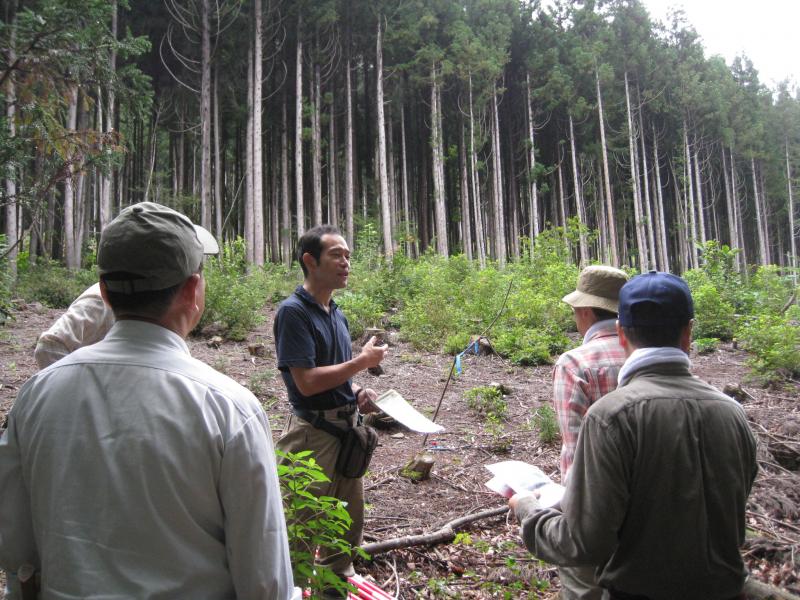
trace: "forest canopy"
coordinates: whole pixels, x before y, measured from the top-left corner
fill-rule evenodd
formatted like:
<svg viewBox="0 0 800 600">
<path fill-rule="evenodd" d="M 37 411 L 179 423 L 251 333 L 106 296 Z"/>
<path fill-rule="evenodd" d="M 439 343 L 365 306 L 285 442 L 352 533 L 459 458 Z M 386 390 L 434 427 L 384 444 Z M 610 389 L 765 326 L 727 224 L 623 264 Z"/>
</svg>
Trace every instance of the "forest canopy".
<svg viewBox="0 0 800 600">
<path fill-rule="evenodd" d="M 384 257 L 462 254 L 481 265 L 518 260 L 549 226 L 578 232 L 572 260 L 680 272 L 700 266 L 702 246 L 710 239 L 736 249 L 737 266 L 775 264 L 790 270 L 797 262 L 793 185 L 800 151 L 800 95 L 787 81 L 770 90 L 745 55 L 731 62 L 706 54 L 696 31 L 679 10 L 666 23 L 653 20 L 639 0 L 560 0 L 546 6 L 527 0 L 276 1 L 258 0 L 127 2 L 123 0 L 8 0 L 3 3 L 0 140 L 5 261 L 12 280 L 20 251 L 29 260 L 54 259 L 74 270 L 91 261 L 98 232 L 125 205 L 149 199 L 181 209 L 223 241 L 244 238 L 248 262 L 290 262 L 295 241 L 307 228 L 323 221 L 340 225 L 350 243 L 367 221 L 376 224 Z"/>
</svg>

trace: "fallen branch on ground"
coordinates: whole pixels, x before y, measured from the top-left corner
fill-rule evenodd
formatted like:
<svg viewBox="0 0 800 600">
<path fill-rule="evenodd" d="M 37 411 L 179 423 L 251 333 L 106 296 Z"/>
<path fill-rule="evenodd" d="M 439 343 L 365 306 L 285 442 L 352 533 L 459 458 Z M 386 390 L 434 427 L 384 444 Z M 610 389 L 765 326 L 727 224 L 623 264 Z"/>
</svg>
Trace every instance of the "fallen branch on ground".
<svg viewBox="0 0 800 600">
<path fill-rule="evenodd" d="M 456 535 L 456 530 L 476 521 L 506 514 L 509 509 L 507 505 L 477 513 L 460 517 L 449 522 L 439 529 L 430 533 L 406 536 L 362 545 L 361 549 L 371 556 L 397 549 L 418 546 L 428 546 L 452 541 Z"/>
</svg>

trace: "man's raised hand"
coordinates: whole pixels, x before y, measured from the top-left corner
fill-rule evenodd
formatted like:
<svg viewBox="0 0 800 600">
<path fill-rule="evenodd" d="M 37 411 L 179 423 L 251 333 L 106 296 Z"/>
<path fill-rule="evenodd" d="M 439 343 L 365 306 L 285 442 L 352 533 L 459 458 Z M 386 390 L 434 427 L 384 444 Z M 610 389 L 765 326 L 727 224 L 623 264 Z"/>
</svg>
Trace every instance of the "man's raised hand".
<svg viewBox="0 0 800 600">
<path fill-rule="evenodd" d="M 360 354 L 363 359 L 365 368 L 377 367 L 384 358 L 388 350 L 388 343 L 378 347 L 375 344 L 377 340 L 376 336 L 372 336 L 362 349 Z"/>
</svg>

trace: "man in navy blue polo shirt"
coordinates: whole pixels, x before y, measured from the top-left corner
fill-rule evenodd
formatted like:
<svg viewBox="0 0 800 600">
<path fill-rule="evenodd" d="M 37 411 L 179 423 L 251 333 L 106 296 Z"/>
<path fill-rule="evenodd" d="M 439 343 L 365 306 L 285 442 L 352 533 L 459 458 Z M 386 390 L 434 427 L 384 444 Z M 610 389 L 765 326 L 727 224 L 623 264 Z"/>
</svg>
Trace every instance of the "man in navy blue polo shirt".
<svg viewBox="0 0 800 600">
<path fill-rule="evenodd" d="M 318 426 L 321 419 L 341 430 L 354 427 L 361 413 L 374 411 L 375 392 L 352 383 L 352 377 L 361 371 L 381 363 L 389 347 L 376 345 L 376 338 L 372 337 L 354 359 L 347 320 L 332 299 L 332 291 L 346 287 L 350 268 L 350 249 L 337 228 L 323 224 L 306 232 L 298 242 L 297 256 L 304 274 L 304 283 L 279 306 L 274 323 L 274 332 L 279 369 L 287 388 L 292 414 L 276 447 L 284 452 L 314 451 L 314 458 L 331 481 L 319 484 L 311 493 L 335 497 L 347 503 L 347 509 L 352 519 L 352 524 L 344 539 L 354 547 L 361 544 L 363 528 L 363 487 L 361 478 L 346 478 L 336 472 L 335 465 L 340 445 L 339 439 Z M 318 563 L 327 567 L 343 578 L 354 574 L 351 556 L 342 553 L 332 554 L 321 548 Z"/>
</svg>

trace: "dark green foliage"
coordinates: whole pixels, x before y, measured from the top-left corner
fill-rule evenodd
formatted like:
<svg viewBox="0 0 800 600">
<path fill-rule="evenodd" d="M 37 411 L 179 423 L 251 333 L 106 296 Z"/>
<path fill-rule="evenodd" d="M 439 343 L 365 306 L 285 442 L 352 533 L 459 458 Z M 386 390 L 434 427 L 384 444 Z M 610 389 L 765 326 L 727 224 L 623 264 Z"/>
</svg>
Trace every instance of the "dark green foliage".
<svg viewBox="0 0 800 600">
<path fill-rule="evenodd" d="M 488 421 L 498 423 L 506 420 L 508 406 L 501 390 L 498 386 L 481 386 L 469 390 L 464 394 L 467 404 L 470 409 L 483 416 Z"/>
<path fill-rule="evenodd" d="M 748 361 L 758 377 L 767 383 L 776 382 L 789 377 L 796 377 L 800 375 L 800 310 L 795 310 L 785 316 L 774 314 L 763 314 L 745 320 L 736 335 L 746 350 L 754 356 Z"/>
<path fill-rule="evenodd" d="M 707 338 L 698 338 L 694 340 L 695 348 L 698 354 L 708 354 L 714 352 L 718 348 L 720 340 L 716 338 L 711 337 Z"/>
<path fill-rule="evenodd" d="M 29 302 L 37 301 L 52 308 L 66 308 L 86 289 L 98 281 L 98 276 L 95 268 L 76 270 L 69 270 L 54 262 L 47 262 L 31 266 L 27 265 L 27 257 L 23 256 L 23 260 L 18 263 L 18 279 L 15 294 Z"/>
<path fill-rule="evenodd" d="M 800 328 L 798 324 L 800 310 L 795 306 L 785 312 L 786 303 L 793 295 L 793 286 L 790 276 L 784 274 L 775 266 L 760 266 L 749 278 L 735 271 L 734 262 L 737 251 L 710 240 L 701 249 L 703 264 L 701 268 L 689 271 L 685 275 L 695 300 L 695 318 L 694 337 L 698 352 L 712 351 L 717 339 L 728 340 L 735 336 L 746 350 L 753 355 L 749 362 L 758 377 L 767 383 L 800 374 Z"/>
<path fill-rule="evenodd" d="M 319 547 L 346 553 L 356 552 L 364 558 L 369 557 L 359 549 L 352 549 L 343 537 L 353 522 L 343 502 L 333 497 L 315 495 L 312 490 L 316 484 L 330 481 L 313 457 L 313 451 L 286 454 L 276 449 L 276 455 L 286 462 L 277 466 L 289 539 L 294 580 L 295 584 L 311 591 L 312 597 L 318 597 L 323 589 L 332 587 L 344 591 L 351 588 L 328 568 L 314 564 L 315 550 Z"/>
<path fill-rule="evenodd" d="M 206 302 L 205 311 L 198 327 L 199 330 L 213 322 L 221 326 L 227 337 L 234 340 L 244 339 L 247 333 L 264 320 L 260 311 L 267 301 L 276 301 L 289 295 L 299 279 L 296 272 L 287 271 L 282 267 L 273 265 L 258 269 L 247 270 L 244 243 L 240 238 L 233 242 L 224 244 L 219 257 L 206 259 L 204 270 L 206 285 Z"/>
<path fill-rule="evenodd" d="M 559 430 L 555 412 L 551 405 L 547 404 L 543 404 L 536 408 L 533 414 L 532 422 L 538 433 L 539 440 L 544 444 L 552 444 L 559 438 Z"/>
</svg>

